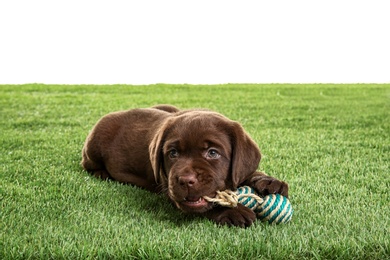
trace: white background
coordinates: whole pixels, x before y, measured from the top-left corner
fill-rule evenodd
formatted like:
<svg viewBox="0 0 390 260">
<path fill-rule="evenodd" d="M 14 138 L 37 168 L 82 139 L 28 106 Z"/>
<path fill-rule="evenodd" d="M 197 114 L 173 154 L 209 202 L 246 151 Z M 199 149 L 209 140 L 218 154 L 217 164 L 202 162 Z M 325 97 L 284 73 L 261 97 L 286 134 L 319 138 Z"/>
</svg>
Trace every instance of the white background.
<svg viewBox="0 0 390 260">
<path fill-rule="evenodd" d="M 75 84 L 104 84 L 203 83 L 207 84 L 226 83 L 390 83 L 390 1 L 362 0 L 351 1 L 335 0 L 319 1 L 313 0 L 265 1 L 239 0 L 235 1 L 227 0 L 152 0 L 125 1 L 113 0 L 99 1 L 68 0 L 64 1 L 48 0 L 0 0 L 0 84 L 46 83 Z"/>
</svg>

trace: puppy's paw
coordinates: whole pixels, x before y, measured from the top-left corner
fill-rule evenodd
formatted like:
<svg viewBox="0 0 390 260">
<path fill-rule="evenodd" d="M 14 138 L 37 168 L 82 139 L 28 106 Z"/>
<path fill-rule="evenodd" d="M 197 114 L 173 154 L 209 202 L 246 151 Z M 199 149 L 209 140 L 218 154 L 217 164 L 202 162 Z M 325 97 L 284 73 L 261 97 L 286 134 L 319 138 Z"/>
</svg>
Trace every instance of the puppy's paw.
<svg viewBox="0 0 390 260">
<path fill-rule="evenodd" d="M 248 227 L 255 221 L 256 217 L 255 213 L 250 209 L 240 204 L 238 204 L 236 208 L 219 207 L 214 209 L 209 212 L 208 217 L 210 219 L 221 225 L 244 227 Z"/>
<path fill-rule="evenodd" d="M 262 176 L 261 178 L 254 183 L 254 187 L 259 194 L 264 195 L 273 194 L 277 193 L 282 195 L 286 197 L 288 197 L 288 184 L 285 182 L 269 176 Z"/>
</svg>

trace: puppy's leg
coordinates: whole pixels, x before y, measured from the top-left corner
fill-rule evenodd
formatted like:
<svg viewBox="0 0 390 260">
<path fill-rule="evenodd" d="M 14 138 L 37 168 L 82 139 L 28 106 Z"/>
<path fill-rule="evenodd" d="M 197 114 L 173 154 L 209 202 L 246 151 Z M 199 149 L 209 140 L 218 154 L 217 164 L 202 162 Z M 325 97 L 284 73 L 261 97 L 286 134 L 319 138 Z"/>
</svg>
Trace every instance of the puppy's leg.
<svg viewBox="0 0 390 260">
<path fill-rule="evenodd" d="M 83 147 L 82 154 L 82 158 L 81 165 L 83 168 L 94 176 L 98 178 L 105 179 L 110 179 L 112 178 L 106 169 L 105 170 L 104 164 L 102 160 L 98 154 L 93 152 L 92 149 L 89 149 L 89 142 L 86 142 L 85 146 Z"/>
<path fill-rule="evenodd" d="M 250 209 L 240 204 L 238 204 L 236 208 L 220 207 L 216 207 L 205 213 L 208 218 L 214 221 L 218 224 L 223 225 L 243 227 L 247 227 L 251 225 L 255 221 L 256 217 L 255 213 Z"/>
<path fill-rule="evenodd" d="M 148 190 L 152 192 L 159 192 L 159 186 L 156 182 L 153 174 L 147 174 L 143 171 L 138 170 L 138 172 L 134 167 L 134 165 L 128 165 L 124 162 L 118 161 L 118 158 L 115 158 L 115 160 L 108 160 L 106 167 L 107 175 L 109 172 L 109 177 L 116 181 L 126 184 L 134 185 Z"/>
<path fill-rule="evenodd" d="M 256 172 L 252 174 L 252 175 L 244 184 L 252 187 L 256 189 L 256 191 L 263 195 L 273 194 L 277 193 L 282 195 L 286 197 L 288 197 L 288 190 L 289 188 L 287 183 L 283 181 L 277 179 L 273 177 L 269 176 L 264 173 L 260 172 Z"/>
</svg>

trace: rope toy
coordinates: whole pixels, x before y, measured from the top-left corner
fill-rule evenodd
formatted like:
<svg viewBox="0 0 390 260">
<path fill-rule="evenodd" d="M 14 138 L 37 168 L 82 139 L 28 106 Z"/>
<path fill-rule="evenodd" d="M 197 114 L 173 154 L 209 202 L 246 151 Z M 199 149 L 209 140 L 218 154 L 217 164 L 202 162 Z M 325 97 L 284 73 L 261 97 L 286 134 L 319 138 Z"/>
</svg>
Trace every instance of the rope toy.
<svg viewBox="0 0 390 260">
<path fill-rule="evenodd" d="M 217 194 L 215 198 L 211 198 L 207 196 L 203 196 L 205 200 L 211 202 L 227 207 L 237 207 L 238 202 L 254 211 L 256 215 L 260 220 L 264 222 L 268 221 L 269 224 L 273 224 L 286 223 L 290 221 L 292 217 L 293 211 L 290 201 L 285 197 L 279 194 L 270 194 L 264 197 L 261 197 L 257 195 L 254 189 L 248 186 L 240 187 L 234 192 L 230 190 L 221 191 L 217 191 Z"/>
</svg>

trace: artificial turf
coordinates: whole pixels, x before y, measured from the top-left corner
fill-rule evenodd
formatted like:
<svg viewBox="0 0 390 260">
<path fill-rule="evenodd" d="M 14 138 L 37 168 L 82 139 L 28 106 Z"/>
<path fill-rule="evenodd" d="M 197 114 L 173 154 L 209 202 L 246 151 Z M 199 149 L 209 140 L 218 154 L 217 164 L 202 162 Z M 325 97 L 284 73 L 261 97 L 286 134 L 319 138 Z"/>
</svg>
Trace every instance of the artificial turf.
<svg viewBox="0 0 390 260">
<path fill-rule="evenodd" d="M 162 84 L 142 86 L 120 85 L 53 85 L 31 84 L 27 85 L 0 85 L 0 259 L 265 259 L 388 259 L 390 255 L 389 247 L 390 222 L 390 84 L 296 84 L 282 84 L 172 85 Z M 147 107 L 161 103 L 172 104 L 182 108 L 209 108 L 240 122 L 261 148 L 263 156 L 259 169 L 288 182 L 290 186 L 290 200 L 294 208 L 294 215 L 290 224 L 272 225 L 258 222 L 246 229 L 221 227 L 204 218 L 183 214 L 177 210 L 162 195 L 152 194 L 139 188 L 110 181 L 101 181 L 90 176 L 80 168 L 81 151 L 86 135 L 100 117 L 110 112 L 138 107 Z"/>
</svg>

